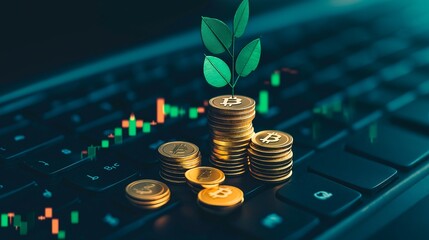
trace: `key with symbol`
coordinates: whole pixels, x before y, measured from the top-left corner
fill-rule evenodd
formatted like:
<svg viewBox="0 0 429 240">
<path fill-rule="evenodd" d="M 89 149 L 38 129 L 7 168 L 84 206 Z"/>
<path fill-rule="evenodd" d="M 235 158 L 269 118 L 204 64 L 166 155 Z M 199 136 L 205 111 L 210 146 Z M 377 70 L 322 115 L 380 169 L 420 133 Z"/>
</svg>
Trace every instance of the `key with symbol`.
<svg viewBox="0 0 429 240">
<path fill-rule="evenodd" d="M 68 173 L 66 178 L 68 182 L 84 190 L 96 192 L 100 192 L 105 190 L 117 184 L 133 177 L 137 175 L 135 168 L 126 162 L 102 159 L 99 157 L 96 162 L 91 162 L 82 166 L 72 170 Z M 113 156 L 108 159 L 116 159 Z"/>
<path fill-rule="evenodd" d="M 324 178 L 313 174 L 308 174 L 300 179 L 294 179 L 290 182 L 284 185 L 277 193 L 277 194 L 280 199 L 307 209 L 321 215 L 329 217 L 334 217 L 342 213 L 356 204 L 361 197 L 360 193 L 356 191 Z"/>
<path fill-rule="evenodd" d="M 88 144 L 82 141 L 72 138 L 60 141 L 53 144 L 48 148 L 41 149 L 41 150 L 30 153 L 23 157 L 24 161 L 24 166 L 40 174 L 47 176 L 52 176 L 60 174 L 64 172 L 72 169 L 78 166 L 86 163 L 89 159 L 85 156 L 81 156 L 80 152 L 88 146 Z"/>
</svg>

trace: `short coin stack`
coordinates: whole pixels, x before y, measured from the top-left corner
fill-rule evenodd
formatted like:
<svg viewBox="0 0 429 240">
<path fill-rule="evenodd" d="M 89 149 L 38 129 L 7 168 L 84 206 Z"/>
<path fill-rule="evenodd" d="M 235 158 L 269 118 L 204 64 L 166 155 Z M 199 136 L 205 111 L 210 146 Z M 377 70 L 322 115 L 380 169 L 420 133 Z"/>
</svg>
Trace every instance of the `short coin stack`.
<svg viewBox="0 0 429 240">
<path fill-rule="evenodd" d="M 249 149 L 248 150 L 250 162 L 250 173 L 255 178 L 262 181 L 275 183 L 287 181 L 292 176 L 293 154 L 292 149 L 293 139 L 291 135 L 279 131 L 269 130 L 256 133 L 252 138 Z"/>
<path fill-rule="evenodd" d="M 216 188 L 225 180 L 225 176 L 223 172 L 221 170 L 211 167 L 197 167 L 186 171 L 185 175 L 187 183 L 191 189 L 194 193 L 198 193 L 202 190 L 206 188 Z"/>
<path fill-rule="evenodd" d="M 213 214 L 222 215 L 226 214 L 232 211 L 243 204 L 244 200 L 244 194 L 239 188 L 231 186 L 225 185 L 221 185 L 216 188 L 209 188 L 202 190 L 198 193 L 198 198 L 197 203 L 203 210 Z"/>
<path fill-rule="evenodd" d="M 158 208 L 166 204 L 170 199 L 171 194 L 169 189 L 166 184 L 155 180 L 146 179 L 142 180 L 138 180 L 131 183 L 125 188 L 126 196 L 130 203 L 135 206 L 144 209 L 153 209 Z"/>
<path fill-rule="evenodd" d="M 250 140 L 254 133 L 252 121 L 255 117 L 255 101 L 248 97 L 236 95 L 234 97 L 225 95 L 226 96 L 220 96 L 210 99 L 209 103 L 208 120 L 210 128 L 211 138 L 211 151 L 210 161 L 212 165 L 222 170 L 227 175 L 238 175 L 243 174 L 247 170 L 248 164 L 247 148 Z"/>
<path fill-rule="evenodd" d="M 200 166 L 201 162 L 201 154 L 198 147 L 192 143 L 181 141 L 174 141 L 162 144 L 158 149 L 159 157 L 161 164 L 160 176 L 165 180 L 174 183 L 185 183 L 186 180 L 184 175 L 187 170 Z"/>
</svg>

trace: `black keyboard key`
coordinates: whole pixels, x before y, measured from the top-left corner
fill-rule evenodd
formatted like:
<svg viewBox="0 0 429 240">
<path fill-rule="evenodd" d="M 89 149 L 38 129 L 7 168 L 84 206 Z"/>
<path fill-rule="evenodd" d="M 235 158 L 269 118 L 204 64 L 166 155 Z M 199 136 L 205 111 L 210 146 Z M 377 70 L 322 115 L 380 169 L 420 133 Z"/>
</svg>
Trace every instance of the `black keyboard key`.
<svg viewBox="0 0 429 240">
<path fill-rule="evenodd" d="M 230 223 L 233 227 L 237 228 L 247 234 L 252 238 L 263 239 L 296 239 L 301 238 L 314 228 L 320 222 L 317 218 L 310 214 L 286 204 L 275 197 L 273 192 L 269 191 L 261 194 L 254 198 L 244 203 L 240 212 L 237 213 L 238 216 L 230 216 Z"/>
<path fill-rule="evenodd" d="M 377 89 L 369 91 L 369 92 L 359 96 L 358 101 L 363 104 L 376 107 L 385 108 L 389 110 L 394 110 L 398 108 L 398 104 L 403 104 L 404 101 L 409 101 L 413 99 L 408 100 L 409 96 L 400 91 L 392 89 L 378 88 Z"/>
<path fill-rule="evenodd" d="M 60 173 L 71 169 L 85 163 L 88 159 L 87 155 L 82 155 L 81 151 L 85 149 L 88 145 L 75 139 L 68 139 L 68 140 L 59 142 L 54 144 L 48 148 L 42 149 L 36 152 L 31 153 L 24 157 L 23 156 L 25 166 L 41 174 L 46 176 L 55 175 Z"/>
<path fill-rule="evenodd" d="M 41 147 L 54 142 L 63 138 L 62 135 L 50 129 L 44 127 L 42 126 L 30 125 L 28 126 L 13 130 L 4 134 L 0 135 L 0 159 L 8 160 Z"/>
<path fill-rule="evenodd" d="M 23 174 L 17 169 L 3 169 L 0 173 L 0 199 L 2 199 L 31 187 L 35 187 L 37 183 L 27 176 Z"/>
<path fill-rule="evenodd" d="M 306 146 L 314 148 L 323 148 L 341 138 L 345 136 L 347 132 L 345 127 L 337 123 L 329 121 L 322 119 L 313 118 L 304 121 L 300 123 L 285 130 L 287 132 L 293 136 L 294 142 L 300 145 Z"/>
<path fill-rule="evenodd" d="M 419 99 L 405 106 L 397 111 L 393 114 L 394 120 L 395 120 L 404 124 L 420 130 L 424 130 L 427 133 L 429 133 L 429 98 Z"/>
<path fill-rule="evenodd" d="M 377 191 L 393 180 L 397 173 L 396 169 L 374 162 L 370 161 L 346 152 L 341 149 L 336 147 L 322 154 L 315 156 L 310 159 L 309 169 L 312 171 L 331 179 L 335 180 L 347 185 L 361 190 L 370 191 Z"/>
<path fill-rule="evenodd" d="M 71 171 L 67 175 L 67 180 L 74 185 L 78 186 L 80 188 L 88 191 L 99 192 L 103 191 L 121 182 L 131 178 L 137 175 L 135 168 L 129 164 L 116 158 L 117 157 L 111 157 L 110 160 L 98 158 L 96 161 L 86 164 Z"/>
<path fill-rule="evenodd" d="M 347 150 L 356 154 L 388 164 L 403 168 L 409 168 L 428 157 L 429 153 L 428 149 L 429 143 L 429 138 L 417 134 L 384 122 L 382 123 L 374 123 L 369 126 L 350 138 L 347 142 L 346 147 Z"/>
<path fill-rule="evenodd" d="M 284 185 L 277 193 L 282 200 L 295 204 L 324 216 L 333 217 L 337 216 L 357 203 L 361 197 L 361 193 L 324 178 L 313 174 L 307 174 L 300 179 L 296 180 L 294 179 L 290 182 Z"/>
<path fill-rule="evenodd" d="M 404 91 L 410 91 L 415 90 L 422 84 L 429 81 L 428 77 L 422 74 L 417 72 L 413 72 L 404 76 L 394 79 L 385 83 L 386 85 L 387 86 L 396 89 Z"/>
</svg>

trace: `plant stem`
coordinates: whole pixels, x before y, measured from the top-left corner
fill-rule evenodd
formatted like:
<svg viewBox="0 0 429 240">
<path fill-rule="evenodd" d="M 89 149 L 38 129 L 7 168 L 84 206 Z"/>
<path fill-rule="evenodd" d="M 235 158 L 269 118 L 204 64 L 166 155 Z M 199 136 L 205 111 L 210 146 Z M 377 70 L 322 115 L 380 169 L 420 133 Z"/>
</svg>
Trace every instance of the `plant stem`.
<svg viewBox="0 0 429 240">
<path fill-rule="evenodd" d="M 237 78 L 236 78 L 234 83 L 232 87 L 234 88 L 237 83 L 239 78 L 241 77 L 238 75 Z"/>
<path fill-rule="evenodd" d="M 232 97 L 234 97 L 234 90 L 235 84 L 234 80 L 235 76 L 235 37 L 233 32 L 232 41 L 232 76 L 231 80 L 232 84 L 231 82 L 232 88 L 231 86 L 232 90 Z"/>
</svg>

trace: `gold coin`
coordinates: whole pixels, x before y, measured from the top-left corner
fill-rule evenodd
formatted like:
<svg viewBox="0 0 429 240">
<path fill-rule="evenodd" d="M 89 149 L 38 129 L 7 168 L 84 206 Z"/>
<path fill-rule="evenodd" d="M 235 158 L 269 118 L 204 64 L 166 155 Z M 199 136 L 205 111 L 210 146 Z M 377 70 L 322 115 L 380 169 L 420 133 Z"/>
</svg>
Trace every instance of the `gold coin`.
<svg viewBox="0 0 429 240">
<path fill-rule="evenodd" d="M 181 160 L 182 159 L 187 159 L 191 158 L 192 159 L 196 157 L 199 153 L 199 148 L 194 144 L 188 142 L 180 141 L 171 141 L 173 142 L 168 142 L 161 145 L 158 149 L 159 154 L 164 158 Z"/>
<path fill-rule="evenodd" d="M 253 119 L 254 119 L 256 114 L 254 112 L 253 114 L 245 117 L 239 118 L 221 118 L 217 116 L 208 116 L 207 118 L 209 123 L 213 125 L 237 125 L 244 125 L 251 124 Z"/>
<path fill-rule="evenodd" d="M 139 201 L 128 196 L 126 196 L 127 200 L 134 204 L 138 205 L 147 206 L 159 204 L 168 201 L 170 198 L 170 194 L 158 200 L 150 201 Z"/>
<path fill-rule="evenodd" d="M 143 205 L 137 204 L 133 202 L 132 201 L 132 205 L 139 208 L 148 210 L 155 209 L 159 208 L 163 206 L 169 202 L 170 198 L 167 199 L 167 200 L 158 204 L 152 205 Z"/>
<path fill-rule="evenodd" d="M 255 108 L 255 101 L 252 99 L 248 97 L 237 95 L 233 97 L 229 95 L 224 95 L 222 96 L 218 96 L 213 98 L 209 100 L 209 109 L 214 112 L 238 111 L 244 111 Z"/>
<path fill-rule="evenodd" d="M 292 150 L 292 145 L 289 145 L 291 146 L 285 148 L 271 149 L 267 148 L 263 148 L 259 146 L 256 146 L 254 143 L 250 142 L 249 147 L 256 152 L 261 154 L 264 155 L 275 155 L 285 153 Z"/>
<path fill-rule="evenodd" d="M 249 158 L 250 162 L 250 164 L 260 168 L 262 169 L 279 168 L 286 167 L 292 163 L 293 162 L 292 159 L 287 161 L 281 162 L 272 162 L 256 161 L 255 159 Z"/>
<path fill-rule="evenodd" d="M 218 146 L 231 147 L 237 148 L 242 147 L 247 147 L 249 144 L 250 139 L 247 139 L 237 142 L 219 141 L 215 139 L 212 139 L 212 143 L 218 145 Z"/>
<path fill-rule="evenodd" d="M 227 207 L 233 206 L 239 203 L 243 200 L 244 196 L 243 192 L 239 188 L 227 185 L 221 185 L 217 188 L 203 189 L 198 194 L 198 200 L 203 203 L 210 206 Z"/>
<path fill-rule="evenodd" d="M 232 129 L 230 126 L 226 126 L 210 125 L 210 129 L 213 133 L 222 134 L 230 134 L 242 133 L 249 130 L 249 129 L 253 127 L 253 125 L 251 124 L 244 124 L 240 126 L 234 126 Z"/>
<path fill-rule="evenodd" d="M 144 180 L 138 180 L 131 183 L 127 185 L 126 189 L 125 187 L 126 194 L 134 199 L 144 201 L 156 200 L 164 197 L 169 194 L 170 191 L 167 185 L 161 182 L 154 180 L 146 179 L 142 179 Z"/>
<path fill-rule="evenodd" d="M 197 167 L 186 171 L 185 176 L 188 181 L 194 184 L 203 185 L 209 185 L 218 184 L 222 183 L 225 179 L 225 177 L 224 173 L 220 170 L 216 168 L 210 167 Z"/>
<path fill-rule="evenodd" d="M 251 141 L 256 145 L 267 148 L 271 149 L 272 148 L 278 149 L 279 148 L 285 148 L 290 146 L 293 142 L 293 137 L 290 135 L 286 133 L 280 131 L 272 130 L 264 130 L 266 131 L 261 131 L 257 133 L 253 136 Z"/>
<path fill-rule="evenodd" d="M 265 156 L 258 154 L 255 153 L 252 149 L 248 149 L 249 156 L 254 159 L 263 162 L 279 162 L 286 161 L 293 158 L 293 152 L 291 151 L 287 152 L 287 154 L 283 154 L 279 156 Z"/>
<path fill-rule="evenodd" d="M 251 169 L 250 172 L 253 178 L 254 178 L 261 181 L 276 183 L 286 181 L 292 176 L 292 171 L 288 172 L 290 173 L 286 175 L 286 176 L 275 179 L 268 179 L 261 177 L 258 176 L 252 173 Z"/>
</svg>

